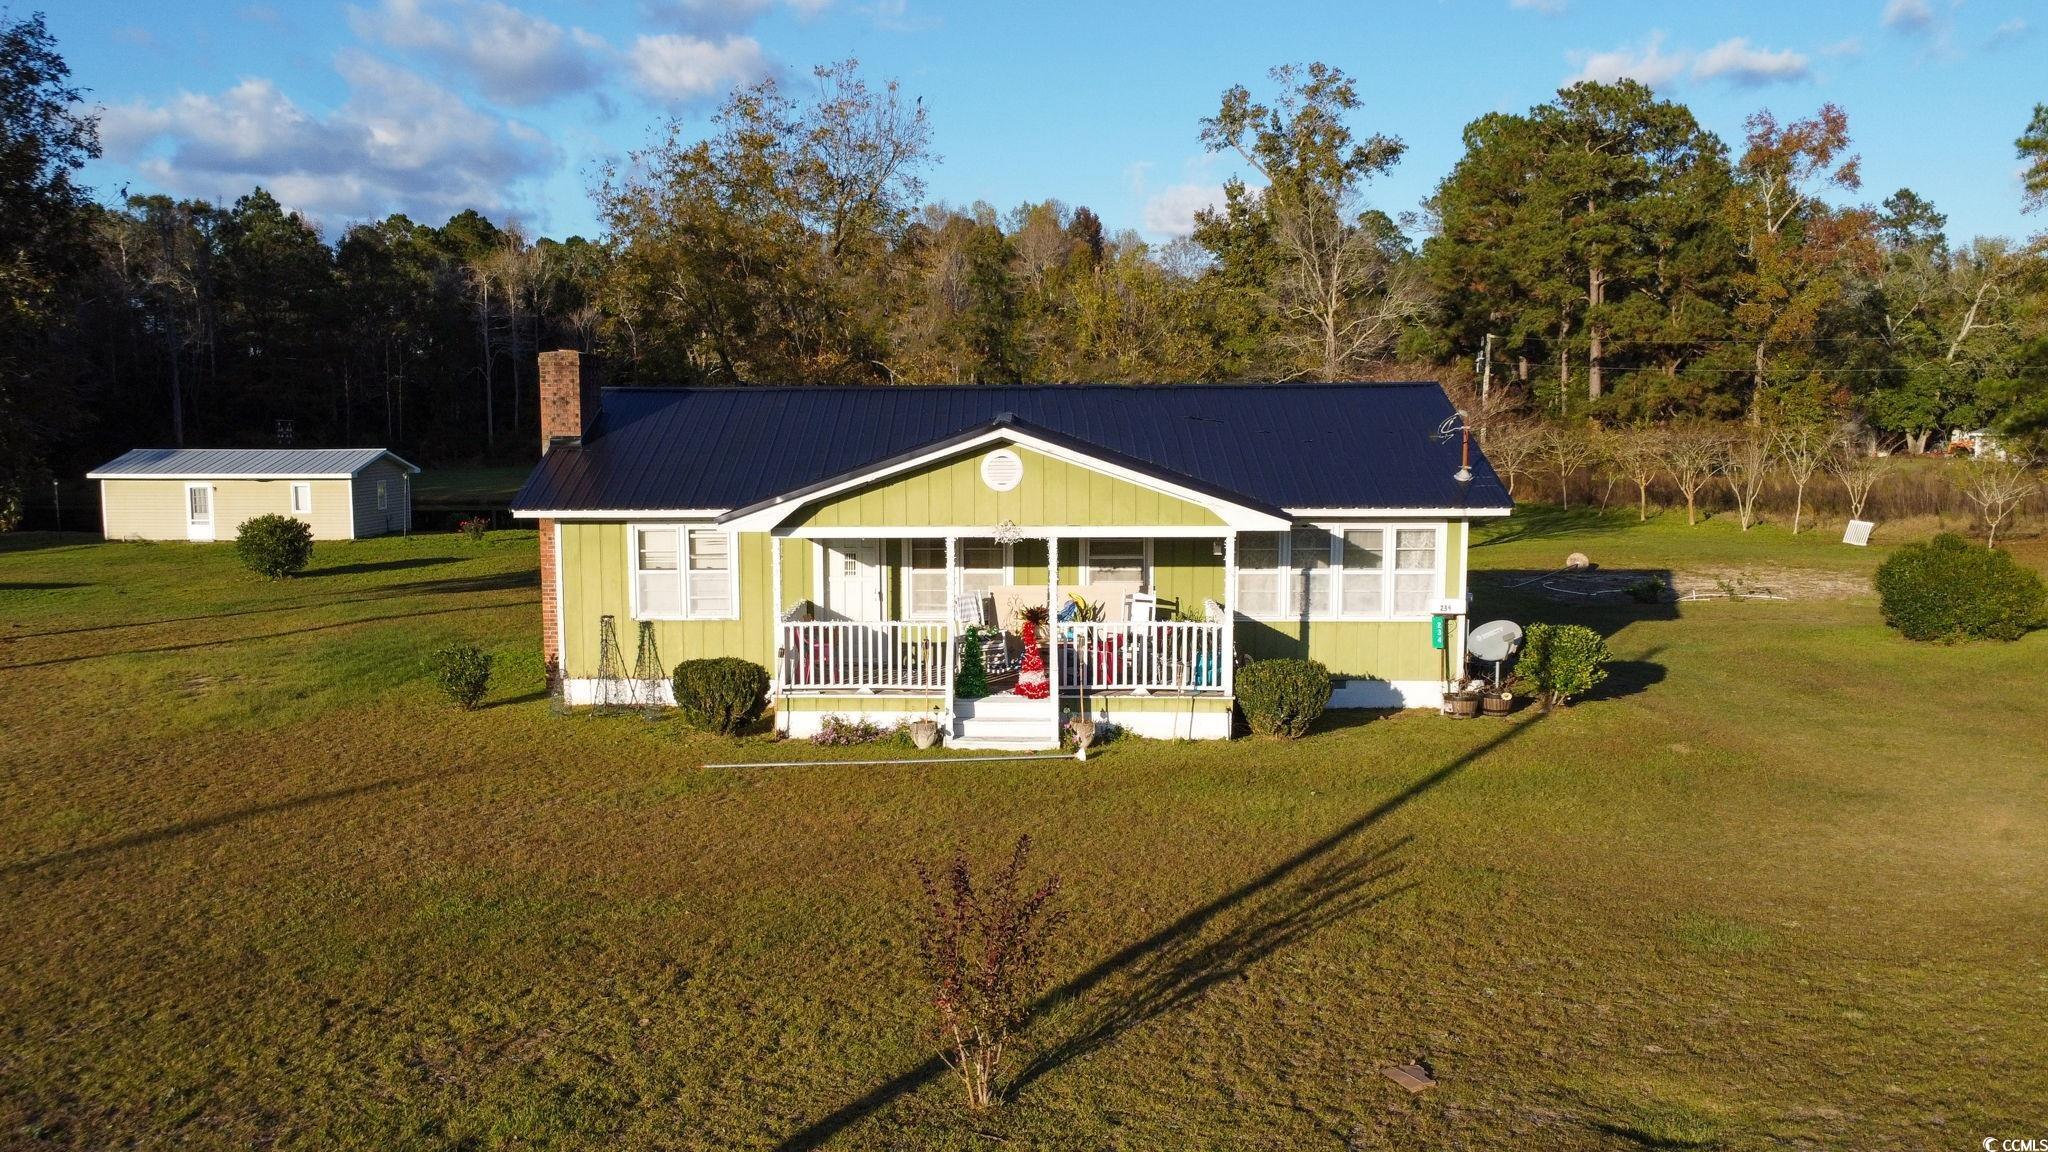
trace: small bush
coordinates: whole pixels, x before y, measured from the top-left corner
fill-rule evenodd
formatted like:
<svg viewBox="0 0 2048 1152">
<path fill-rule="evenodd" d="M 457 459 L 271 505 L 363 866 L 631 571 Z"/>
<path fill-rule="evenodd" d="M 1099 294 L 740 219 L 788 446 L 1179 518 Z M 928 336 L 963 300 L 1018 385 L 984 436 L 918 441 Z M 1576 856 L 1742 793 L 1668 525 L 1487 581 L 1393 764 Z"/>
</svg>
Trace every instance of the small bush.
<svg viewBox="0 0 2048 1152">
<path fill-rule="evenodd" d="M 1590 691 L 1606 678 L 1605 666 L 1612 658 L 1603 638 L 1592 629 L 1579 625 L 1555 625 L 1534 623 L 1527 630 L 1516 666 L 1516 674 L 1529 684 L 1546 708 L 1564 705 Z"/>
<path fill-rule="evenodd" d="M 821 719 L 819 730 L 810 737 L 811 743 L 827 747 L 848 746 L 876 742 L 898 735 L 898 729 L 887 728 L 861 717 L 836 714 L 829 714 Z"/>
<path fill-rule="evenodd" d="M 2043 622 L 2045 589 L 2039 575 L 2017 563 L 2007 552 L 1977 545 L 1954 533 L 1943 533 L 1929 541 L 1903 545 L 1878 568 L 1875 581 L 1885 621 L 1911 640 L 1951 643 L 1965 639 L 2014 640 Z"/>
<path fill-rule="evenodd" d="M 275 513 L 251 518 L 241 524 L 234 545 L 243 564 L 252 571 L 272 579 L 285 578 L 303 570 L 309 562 L 313 543 L 311 527 L 302 521 Z"/>
<path fill-rule="evenodd" d="M 429 657 L 428 666 L 440 688 L 451 700 L 465 710 L 475 710 L 488 691 L 494 657 L 475 644 L 462 643 L 449 645 L 433 652 Z"/>
<path fill-rule="evenodd" d="M 457 525 L 457 531 L 471 543 L 483 543 L 491 523 L 490 519 L 483 517 L 471 517 L 459 521 Z"/>
<path fill-rule="evenodd" d="M 1253 733 L 1293 739 L 1305 734 L 1327 705 L 1332 690 L 1328 669 L 1316 661 L 1296 659 L 1268 659 L 1248 663 L 1236 676 L 1236 698 Z"/>
<path fill-rule="evenodd" d="M 769 682 L 767 672 L 759 665 L 736 656 L 685 661 L 676 667 L 672 680 L 675 700 L 686 722 L 696 728 L 724 735 L 734 735 L 760 715 L 765 705 Z"/>
</svg>

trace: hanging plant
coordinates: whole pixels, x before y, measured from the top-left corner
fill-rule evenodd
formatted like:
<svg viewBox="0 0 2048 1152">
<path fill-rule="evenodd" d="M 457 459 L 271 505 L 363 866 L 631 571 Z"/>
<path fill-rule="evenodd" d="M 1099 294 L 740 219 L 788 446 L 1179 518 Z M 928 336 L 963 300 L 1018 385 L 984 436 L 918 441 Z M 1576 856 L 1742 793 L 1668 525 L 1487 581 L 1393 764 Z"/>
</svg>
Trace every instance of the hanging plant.
<svg viewBox="0 0 2048 1152">
<path fill-rule="evenodd" d="M 955 681 L 955 697 L 961 699 L 977 699 L 988 695 L 989 690 L 982 648 L 983 641 L 995 630 L 979 625 L 969 626 L 961 635 L 962 651 L 959 669 Z"/>
</svg>

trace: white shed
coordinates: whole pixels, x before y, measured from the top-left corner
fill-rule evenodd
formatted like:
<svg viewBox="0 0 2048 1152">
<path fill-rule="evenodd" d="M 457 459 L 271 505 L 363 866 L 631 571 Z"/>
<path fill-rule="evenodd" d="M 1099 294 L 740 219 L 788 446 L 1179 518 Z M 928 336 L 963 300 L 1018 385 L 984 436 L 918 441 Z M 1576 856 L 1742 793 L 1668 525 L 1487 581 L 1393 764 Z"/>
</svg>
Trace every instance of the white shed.
<svg viewBox="0 0 2048 1152">
<path fill-rule="evenodd" d="M 93 471 L 86 477 L 100 482 L 104 536 L 109 540 L 130 539 L 207 541 L 232 538 L 245 520 L 272 512 L 306 521 L 319 540 L 353 539 L 411 530 L 410 478 L 421 470 L 385 449 L 135 449 Z"/>
</svg>

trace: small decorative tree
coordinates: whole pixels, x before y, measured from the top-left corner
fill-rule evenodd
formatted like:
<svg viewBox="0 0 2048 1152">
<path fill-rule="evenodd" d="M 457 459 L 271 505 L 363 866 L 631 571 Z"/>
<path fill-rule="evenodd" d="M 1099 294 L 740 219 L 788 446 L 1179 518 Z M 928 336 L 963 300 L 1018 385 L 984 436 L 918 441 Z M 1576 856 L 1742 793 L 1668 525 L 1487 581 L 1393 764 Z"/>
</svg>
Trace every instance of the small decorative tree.
<svg viewBox="0 0 2048 1152">
<path fill-rule="evenodd" d="M 1594 688 L 1606 678 L 1605 664 L 1612 658 L 1603 638 L 1592 629 L 1579 625 L 1557 625 L 1534 623 L 1527 629 L 1515 669 L 1516 675 L 1533 686 L 1546 709 L 1565 705 Z"/>
<path fill-rule="evenodd" d="M 1044 950 L 1064 919 L 1064 912 L 1053 905 L 1061 884 L 1055 874 L 1027 891 L 1020 888 L 1032 843 L 1028 835 L 1019 838 L 1008 863 L 984 889 L 976 890 L 965 855 L 957 852 L 942 872 L 936 874 L 920 859 L 913 864 L 924 897 L 918 920 L 920 951 L 944 1048 L 942 1058 L 961 1077 L 971 1108 L 984 1109 L 996 1101 L 999 1070 L 1012 1033 L 1024 1024 L 1043 977 Z"/>
<path fill-rule="evenodd" d="M 988 695 L 989 689 L 982 645 L 991 630 L 979 625 L 972 625 L 961 633 L 962 648 L 959 668 L 955 681 L 955 696 L 959 699 L 977 699 Z"/>
<path fill-rule="evenodd" d="M 446 696 L 465 711 L 474 711 L 487 693 L 494 660 L 493 656 L 474 643 L 459 643 L 446 646 L 433 652 L 428 659 L 428 668 Z"/>
<path fill-rule="evenodd" d="M 238 530 L 235 545 L 236 551 L 244 566 L 273 580 L 288 577 L 304 569 L 309 562 L 313 543 L 311 528 L 303 521 L 277 514 L 267 514 L 244 521 Z"/>
</svg>

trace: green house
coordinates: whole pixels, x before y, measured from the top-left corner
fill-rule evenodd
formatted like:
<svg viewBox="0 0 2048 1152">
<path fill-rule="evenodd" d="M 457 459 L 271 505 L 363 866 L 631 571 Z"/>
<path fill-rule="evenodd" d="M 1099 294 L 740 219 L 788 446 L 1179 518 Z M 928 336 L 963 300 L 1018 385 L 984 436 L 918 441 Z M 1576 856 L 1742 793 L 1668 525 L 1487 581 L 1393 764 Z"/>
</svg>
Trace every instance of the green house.
<svg viewBox="0 0 2048 1152">
<path fill-rule="evenodd" d="M 513 503 L 515 516 L 536 521 L 541 537 L 543 648 L 571 703 L 594 703 L 619 687 L 605 666 L 630 674 L 644 630 L 668 669 L 686 658 L 741 656 L 769 670 L 777 727 L 806 736 L 828 715 L 857 713 L 884 723 L 927 716 L 941 719 L 956 746 L 1053 747 L 1063 718 L 1080 711 L 1149 737 L 1228 738 L 1236 670 L 1248 659 L 1306 655 L 1332 670 L 1334 708 L 1434 707 L 1446 677 L 1461 666 L 1470 522 L 1510 513 L 1506 492 L 1436 384 L 599 389 L 593 364 L 572 351 L 541 356 L 544 457 Z M 958 669 L 977 656 L 990 671 L 990 694 L 970 700 L 955 691 Z M 1031 608 L 1050 616 L 1026 654 L 1022 616 Z M 1042 668 L 1046 690 L 1018 690 L 1018 670 Z"/>
</svg>

